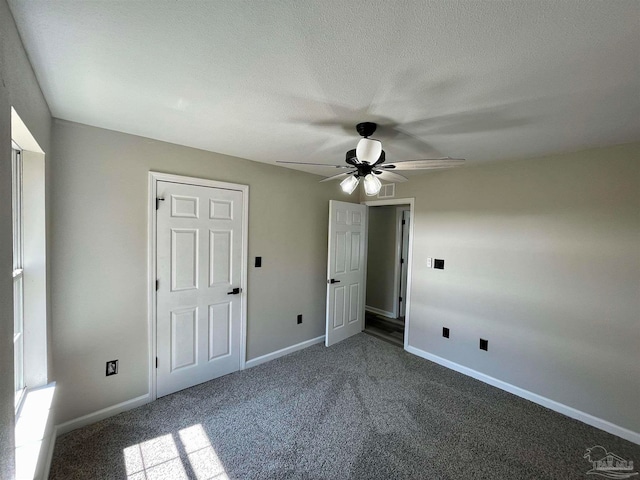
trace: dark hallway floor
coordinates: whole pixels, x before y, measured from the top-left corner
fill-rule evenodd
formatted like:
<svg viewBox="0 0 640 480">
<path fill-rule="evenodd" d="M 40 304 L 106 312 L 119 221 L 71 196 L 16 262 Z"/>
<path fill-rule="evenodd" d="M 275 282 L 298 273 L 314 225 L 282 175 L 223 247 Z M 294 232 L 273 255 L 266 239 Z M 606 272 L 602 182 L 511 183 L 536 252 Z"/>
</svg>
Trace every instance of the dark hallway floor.
<svg viewBox="0 0 640 480">
<path fill-rule="evenodd" d="M 365 333 L 372 335 L 395 345 L 403 347 L 404 345 L 404 336 L 405 320 L 403 316 L 397 319 L 390 318 L 367 311 L 365 313 Z"/>
</svg>

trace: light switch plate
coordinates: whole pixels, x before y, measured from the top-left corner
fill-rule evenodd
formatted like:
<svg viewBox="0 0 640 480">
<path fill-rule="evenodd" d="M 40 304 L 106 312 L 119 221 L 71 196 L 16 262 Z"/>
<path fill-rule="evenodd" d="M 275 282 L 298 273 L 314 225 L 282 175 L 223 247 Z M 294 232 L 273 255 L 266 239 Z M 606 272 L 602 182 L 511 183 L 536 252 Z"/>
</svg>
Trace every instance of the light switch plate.
<svg viewBox="0 0 640 480">
<path fill-rule="evenodd" d="M 428 257 L 427 260 L 427 268 L 433 268 L 433 261 L 432 257 Z"/>
</svg>

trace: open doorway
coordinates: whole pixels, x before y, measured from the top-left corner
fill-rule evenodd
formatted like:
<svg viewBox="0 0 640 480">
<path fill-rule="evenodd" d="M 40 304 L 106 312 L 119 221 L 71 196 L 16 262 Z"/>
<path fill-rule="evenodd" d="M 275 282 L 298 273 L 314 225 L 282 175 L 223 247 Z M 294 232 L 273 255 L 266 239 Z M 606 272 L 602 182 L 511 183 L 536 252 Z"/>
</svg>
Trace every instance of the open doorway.
<svg viewBox="0 0 640 480">
<path fill-rule="evenodd" d="M 396 200 L 391 204 L 384 202 L 369 202 L 368 225 L 367 268 L 365 314 L 365 332 L 402 347 L 405 345 L 408 292 L 407 293 L 409 258 L 409 244 L 411 221 L 411 205 L 407 203 L 400 203 Z"/>
</svg>

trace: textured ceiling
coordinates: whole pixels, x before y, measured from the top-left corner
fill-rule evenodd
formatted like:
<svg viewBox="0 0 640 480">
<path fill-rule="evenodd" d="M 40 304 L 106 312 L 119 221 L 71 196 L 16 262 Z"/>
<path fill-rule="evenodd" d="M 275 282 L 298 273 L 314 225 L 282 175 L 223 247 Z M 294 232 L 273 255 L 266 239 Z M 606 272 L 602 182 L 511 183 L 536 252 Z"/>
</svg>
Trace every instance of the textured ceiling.
<svg viewBox="0 0 640 480">
<path fill-rule="evenodd" d="M 8 0 L 46 99 L 55 117 L 269 163 L 277 160 L 343 163 L 344 152 L 357 144 L 356 122 L 373 120 L 387 126 L 373 136 L 382 140 L 389 161 L 445 156 L 468 158 L 469 162 L 529 157 L 640 140 L 640 1 L 563 0 L 497 1 L 337 1 L 263 0 L 247 1 L 130 1 Z M 334 174 L 324 168 L 302 168 L 312 173 Z"/>
</svg>

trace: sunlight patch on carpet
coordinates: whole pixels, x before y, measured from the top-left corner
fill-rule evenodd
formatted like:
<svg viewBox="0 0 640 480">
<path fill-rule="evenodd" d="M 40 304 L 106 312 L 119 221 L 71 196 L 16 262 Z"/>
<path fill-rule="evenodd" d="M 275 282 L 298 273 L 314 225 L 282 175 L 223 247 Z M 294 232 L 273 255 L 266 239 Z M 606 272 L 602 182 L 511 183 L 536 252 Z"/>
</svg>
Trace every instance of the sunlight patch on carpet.
<svg viewBox="0 0 640 480">
<path fill-rule="evenodd" d="M 193 426 L 179 431 L 179 435 L 187 453 L 192 468 L 199 480 L 205 480 L 214 478 L 217 480 L 229 480 L 224 468 L 221 462 L 212 446 L 208 437 L 201 424 L 197 424 Z"/>
<path fill-rule="evenodd" d="M 188 476 L 173 435 L 167 434 L 123 449 L 127 480 L 188 480 Z M 221 461 L 214 450 L 206 433 L 199 423 L 178 432 L 180 440 L 189 461 L 189 467 L 199 480 L 229 480 Z"/>
</svg>

